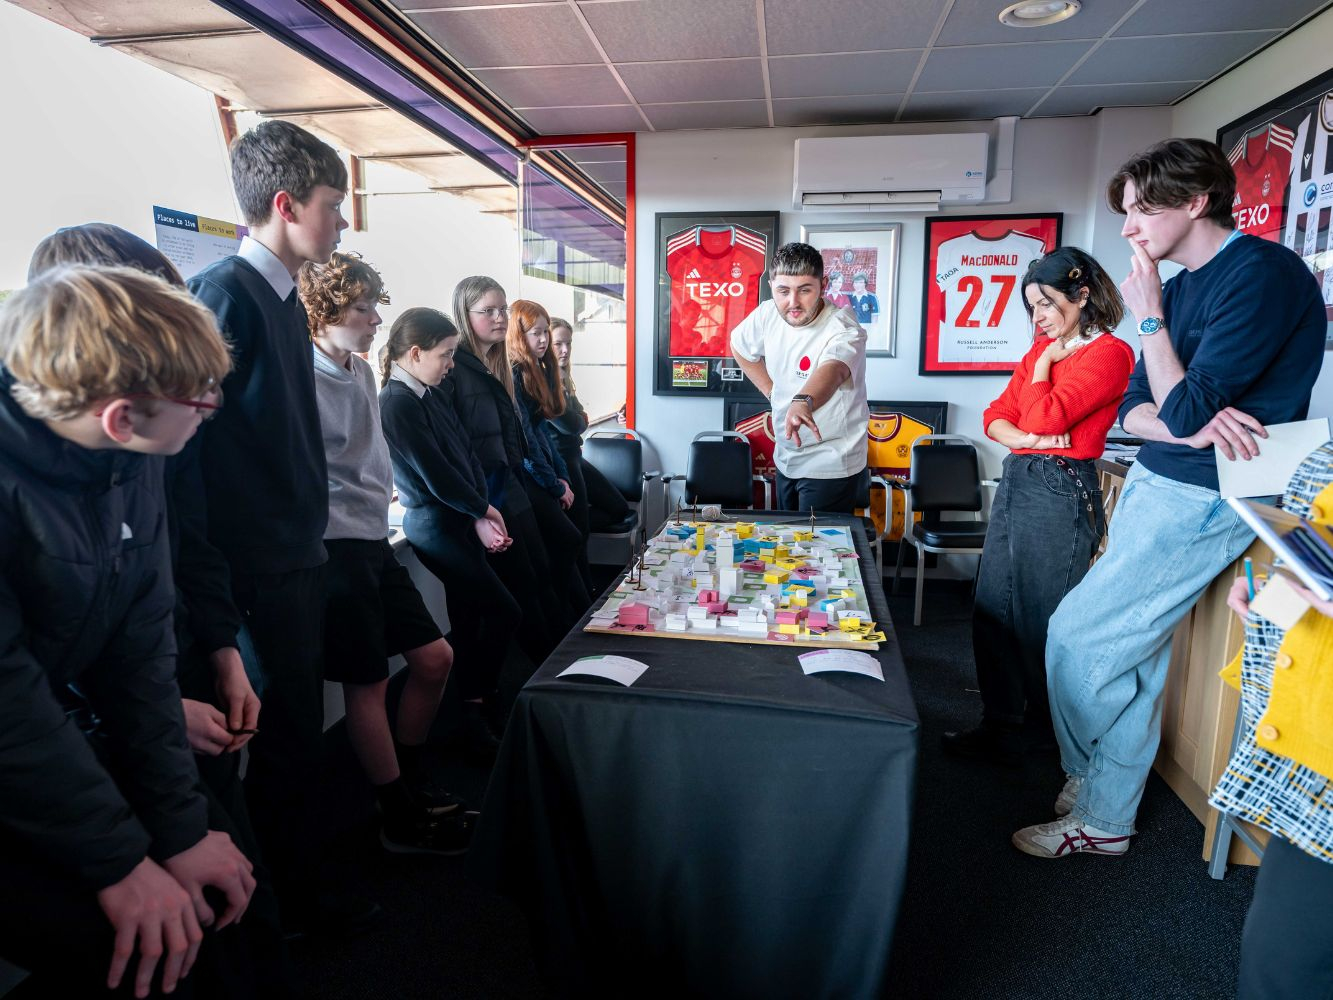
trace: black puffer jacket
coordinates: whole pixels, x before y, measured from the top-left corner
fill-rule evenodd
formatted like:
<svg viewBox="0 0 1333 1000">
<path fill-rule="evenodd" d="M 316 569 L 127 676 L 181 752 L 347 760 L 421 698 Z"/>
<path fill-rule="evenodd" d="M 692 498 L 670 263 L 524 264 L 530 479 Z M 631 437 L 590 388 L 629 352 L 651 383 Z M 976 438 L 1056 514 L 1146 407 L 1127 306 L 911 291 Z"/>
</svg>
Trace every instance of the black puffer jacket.
<svg viewBox="0 0 1333 1000">
<path fill-rule="evenodd" d="M 477 356 L 463 347 L 455 354 L 456 366 L 448 377 L 453 386 L 453 399 L 457 414 L 470 439 L 471 445 L 487 477 L 505 467 L 518 471 L 528 454 L 519 416 L 514 403 L 500 382 Z"/>
<path fill-rule="evenodd" d="M 196 844 L 206 833 L 206 803 L 196 791 L 197 773 L 187 742 L 175 667 L 172 613 L 175 597 L 171 578 L 161 459 L 112 450 L 87 450 L 69 443 L 23 413 L 9 394 L 12 377 L 0 370 L 0 803 L 0 838 L 16 837 L 89 889 L 100 889 L 120 880 L 148 855 L 160 861 Z"/>
</svg>

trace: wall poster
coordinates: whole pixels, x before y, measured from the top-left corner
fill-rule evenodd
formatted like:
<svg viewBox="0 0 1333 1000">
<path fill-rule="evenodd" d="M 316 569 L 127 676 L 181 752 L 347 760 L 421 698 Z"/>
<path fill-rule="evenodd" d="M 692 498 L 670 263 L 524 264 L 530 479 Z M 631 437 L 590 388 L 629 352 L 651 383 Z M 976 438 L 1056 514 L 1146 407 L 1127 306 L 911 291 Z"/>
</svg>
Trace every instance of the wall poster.
<svg viewBox="0 0 1333 1000">
<path fill-rule="evenodd" d="M 867 331 L 867 355 L 893 357 L 896 353 L 896 292 L 901 224 L 878 224 L 818 225 L 801 227 L 801 239 L 821 252 L 828 286 L 826 296 L 836 307 L 853 307 L 858 322 Z"/>
<path fill-rule="evenodd" d="M 1237 184 L 1232 213 L 1239 231 L 1283 244 L 1300 255 L 1321 285 L 1328 322 L 1325 349 L 1333 349 L 1333 226 L 1329 225 L 1333 209 L 1333 72 L 1327 73 L 1218 129 L 1217 142 L 1235 169 Z"/>
<path fill-rule="evenodd" d="M 711 397 L 750 397 L 759 395 L 730 355 L 730 333 L 759 303 L 772 297 L 766 270 L 776 245 L 779 219 L 777 212 L 737 212 L 733 213 L 660 213 L 656 215 L 656 265 L 657 271 L 654 370 L 654 394 Z"/>
<path fill-rule="evenodd" d="M 926 222 L 926 262 L 924 275 L 920 375 L 1012 373 L 1032 343 L 1032 326 L 1025 309 L 1020 281 L 1030 263 L 1060 245 L 1063 213 L 929 218 Z"/>
<path fill-rule="evenodd" d="M 187 279 L 214 262 L 237 253 L 242 239 L 248 232 L 247 227 L 154 205 L 153 212 L 157 249 L 173 263 L 183 278 Z"/>
</svg>

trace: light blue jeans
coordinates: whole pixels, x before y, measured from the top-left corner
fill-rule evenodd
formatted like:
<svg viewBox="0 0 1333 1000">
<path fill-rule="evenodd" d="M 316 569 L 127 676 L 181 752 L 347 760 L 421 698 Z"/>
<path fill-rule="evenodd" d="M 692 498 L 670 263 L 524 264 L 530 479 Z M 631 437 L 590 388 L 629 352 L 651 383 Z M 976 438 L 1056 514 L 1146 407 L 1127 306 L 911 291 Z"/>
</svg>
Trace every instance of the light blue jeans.
<svg viewBox="0 0 1333 1000">
<path fill-rule="evenodd" d="M 1116 836 L 1133 834 L 1136 812 L 1159 745 L 1162 699 L 1174 630 L 1212 580 L 1244 551 L 1254 534 L 1216 492 L 1161 476 L 1137 464 L 1129 473 L 1110 524 L 1107 552 L 1063 600 L 1050 620 L 1046 656 L 1052 717 L 1065 772 L 1083 779 L 1072 815 L 1086 824 Z"/>
</svg>

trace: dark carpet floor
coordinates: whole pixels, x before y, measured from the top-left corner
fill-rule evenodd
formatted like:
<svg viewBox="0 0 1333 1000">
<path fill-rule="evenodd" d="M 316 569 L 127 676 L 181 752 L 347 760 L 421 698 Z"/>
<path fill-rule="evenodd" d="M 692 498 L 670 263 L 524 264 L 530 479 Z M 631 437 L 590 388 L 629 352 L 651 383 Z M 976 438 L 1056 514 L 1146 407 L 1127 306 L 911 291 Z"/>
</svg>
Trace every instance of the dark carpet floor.
<svg viewBox="0 0 1333 1000">
<path fill-rule="evenodd" d="M 1155 775 L 1147 788 L 1131 852 L 1124 858 L 1084 857 L 1042 862 L 1013 850 L 1008 837 L 1019 826 L 1050 820 L 1062 777 L 1055 757 L 1033 758 L 1023 770 L 1006 770 L 948 759 L 939 751 L 939 733 L 971 723 L 978 708 L 972 677 L 968 593 L 932 582 L 923 627 L 900 624 L 898 632 L 922 722 L 920 762 L 909 875 L 892 952 L 889 996 L 897 998 L 1106 998 L 1224 998 L 1233 996 L 1241 925 L 1253 888 L 1253 869 L 1233 868 L 1222 883 L 1209 879 L 1201 854 L 1203 827 Z M 313 996 L 324 998 L 523 998 L 543 996 L 523 917 L 508 901 L 480 892 L 463 878 L 461 859 L 388 855 L 376 843 L 370 797 L 345 744 L 335 729 L 336 784 L 328 799 L 329 821 L 340 833 L 340 859 L 349 881 L 382 902 L 387 915 L 373 931 L 348 942 L 310 942 L 297 947 L 296 958 Z M 441 749 L 436 762 L 442 782 L 480 802 L 488 774 Z M 890 598 L 895 622 L 911 622 L 910 597 Z M 514 663 L 505 673 L 510 692 L 522 681 L 522 667 Z"/>
</svg>

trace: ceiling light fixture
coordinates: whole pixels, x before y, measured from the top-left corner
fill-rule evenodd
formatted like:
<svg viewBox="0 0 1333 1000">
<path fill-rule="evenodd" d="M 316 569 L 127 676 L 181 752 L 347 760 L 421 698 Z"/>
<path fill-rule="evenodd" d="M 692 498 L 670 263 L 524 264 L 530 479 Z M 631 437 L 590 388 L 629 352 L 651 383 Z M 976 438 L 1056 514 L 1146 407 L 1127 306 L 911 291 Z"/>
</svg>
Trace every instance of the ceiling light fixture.
<svg viewBox="0 0 1333 1000">
<path fill-rule="evenodd" d="M 1078 13 L 1082 7 L 1082 0 L 1021 0 L 1006 7 L 997 15 L 1000 22 L 1011 27 L 1027 28 L 1047 26 L 1067 19 Z"/>
</svg>

